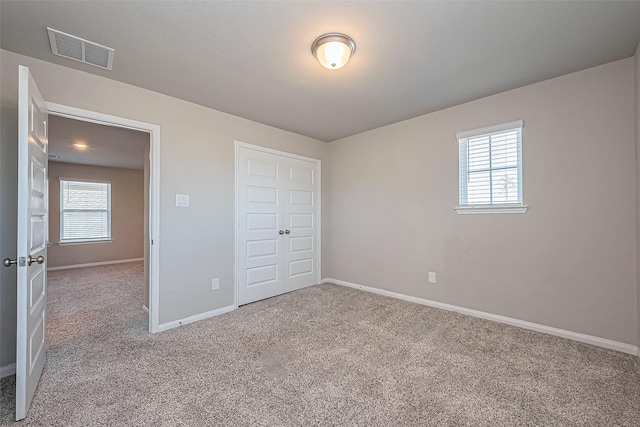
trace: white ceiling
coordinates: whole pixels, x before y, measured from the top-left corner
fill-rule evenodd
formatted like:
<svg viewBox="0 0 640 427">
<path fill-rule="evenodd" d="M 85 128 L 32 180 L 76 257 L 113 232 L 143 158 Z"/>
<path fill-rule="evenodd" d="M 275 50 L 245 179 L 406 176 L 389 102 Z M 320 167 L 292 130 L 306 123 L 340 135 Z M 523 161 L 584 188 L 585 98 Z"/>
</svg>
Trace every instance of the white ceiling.
<svg viewBox="0 0 640 427">
<path fill-rule="evenodd" d="M 330 141 L 500 92 L 630 56 L 640 40 L 640 2 L 401 2 L 219 2 L 131 2 L 1 1 L 1 48 L 139 86 L 320 140 Z M 46 30 L 48 26 L 116 49 L 113 71 L 107 71 L 52 55 Z M 321 67 L 309 51 L 314 38 L 326 32 L 343 32 L 354 38 L 358 49 L 349 64 L 341 70 L 327 70 Z"/>
<path fill-rule="evenodd" d="M 149 145 L 150 135 L 144 132 L 86 122 L 50 115 L 49 120 L 49 155 L 51 161 L 110 167 L 114 167 L 134 169 L 143 169 L 145 156 Z M 83 142 L 89 147 L 81 152 L 72 145 L 76 142 Z"/>
</svg>

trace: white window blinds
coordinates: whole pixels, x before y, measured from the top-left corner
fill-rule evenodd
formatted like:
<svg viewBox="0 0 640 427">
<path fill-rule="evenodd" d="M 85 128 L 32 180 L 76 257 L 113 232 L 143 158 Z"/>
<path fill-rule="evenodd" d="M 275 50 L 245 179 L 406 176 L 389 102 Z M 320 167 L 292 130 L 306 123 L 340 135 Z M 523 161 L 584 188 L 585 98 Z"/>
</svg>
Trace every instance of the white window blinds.
<svg viewBox="0 0 640 427">
<path fill-rule="evenodd" d="M 458 135 L 459 143 L 459 202 L 460 206 L 479 205 L 491 205 L 522 204 L 522 151 L 521 147 L 522 139 L 522 122 L 519 121 L 463 133 Z"/>
<path fill-rule="evenodd" d="M 89 182 L 66 180 L 60 179 L 60 186 L 61 201 L 60 206 L 60 228 L 61 242 L 103 240 L 111 239 L 111 184 L 107 182 Z"/>
</svg>

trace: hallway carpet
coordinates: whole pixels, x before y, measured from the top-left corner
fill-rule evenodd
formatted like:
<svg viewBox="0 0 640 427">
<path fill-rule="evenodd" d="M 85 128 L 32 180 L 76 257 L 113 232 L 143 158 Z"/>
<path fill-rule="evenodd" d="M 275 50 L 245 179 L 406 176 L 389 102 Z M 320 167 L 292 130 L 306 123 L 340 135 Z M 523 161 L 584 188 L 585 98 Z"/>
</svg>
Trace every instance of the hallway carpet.
<svg viewBox="0 0 640 427">
<path fill-rule="evenodd" d="M 325 283 L 242 307 L 236 311 L 155 335 L 148 335 L 146 313 L 141 309 L 143 264 L 135 263 L 53 272 L 49 273 L 48 361 L 26 421 L 13 425 L 12 377 L 1 381 L 0 425 L 77 426 L 386 426 L 613 425 L 637 426 L 640 419 L 640 365 L 636 357 L 551 336 Z"/>
</svg>

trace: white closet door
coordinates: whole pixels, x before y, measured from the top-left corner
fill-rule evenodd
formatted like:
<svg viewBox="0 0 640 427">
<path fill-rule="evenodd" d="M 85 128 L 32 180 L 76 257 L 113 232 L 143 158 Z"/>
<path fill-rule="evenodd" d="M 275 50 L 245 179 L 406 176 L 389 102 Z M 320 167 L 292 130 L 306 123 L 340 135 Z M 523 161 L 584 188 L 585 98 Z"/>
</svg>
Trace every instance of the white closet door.
<svg viewBox="0 0 640 427">
<path fill-rule="evenodd" d="M 318 227 L 319 213 L 319 166 L 317 162 L 293 158 L 284 153 L 239 147 L 237 158 L 237 192 L 236 196 L 238 225 L 236 261 L 238 268 L 238 305 L 246 304 L 318 283 L 319 253 Z"/>
<path fill-rule="evenodd" d="M 317 283 L 318 255 L 317 239 L 318 235 L 318 163 L 288 158 L 286 176 L 288 194 L 284 206 L 284 222 L 286 226 L 285 243 L 285 291 L 291 291 Z"/>
<path fill-rule="evenodd" d="M 283 278 L 282 274 L 284 234 L 280 235 L 281 225 L 282 199 L 286 192 L 281 157 L 272 154 L 241 148 L 238 153 L 238 192 L 237 196 L 239 236 L 238 241 L 239 304 L 244 304 L 277 295 L 283 292 Z"/>
</svg>

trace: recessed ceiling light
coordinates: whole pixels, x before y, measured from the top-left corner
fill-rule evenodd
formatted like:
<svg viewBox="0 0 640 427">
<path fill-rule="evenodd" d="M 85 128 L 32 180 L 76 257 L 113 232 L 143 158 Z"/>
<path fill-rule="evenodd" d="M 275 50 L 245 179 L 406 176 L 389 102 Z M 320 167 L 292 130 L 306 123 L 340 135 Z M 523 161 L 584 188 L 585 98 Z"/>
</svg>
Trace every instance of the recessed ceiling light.
<svg viewBox="0 0 640 427">
<path fill-rule="evenodd" d="M 328 69 L 338 69 L 343 67 L 354 53 L 356 48 L 354 40 L 345 34 L 337 33 L 328 33 L 317 38 L 312 44 L 311 50 L 313 55 L 315 56 L 322 66 Z"/>
</svg>

